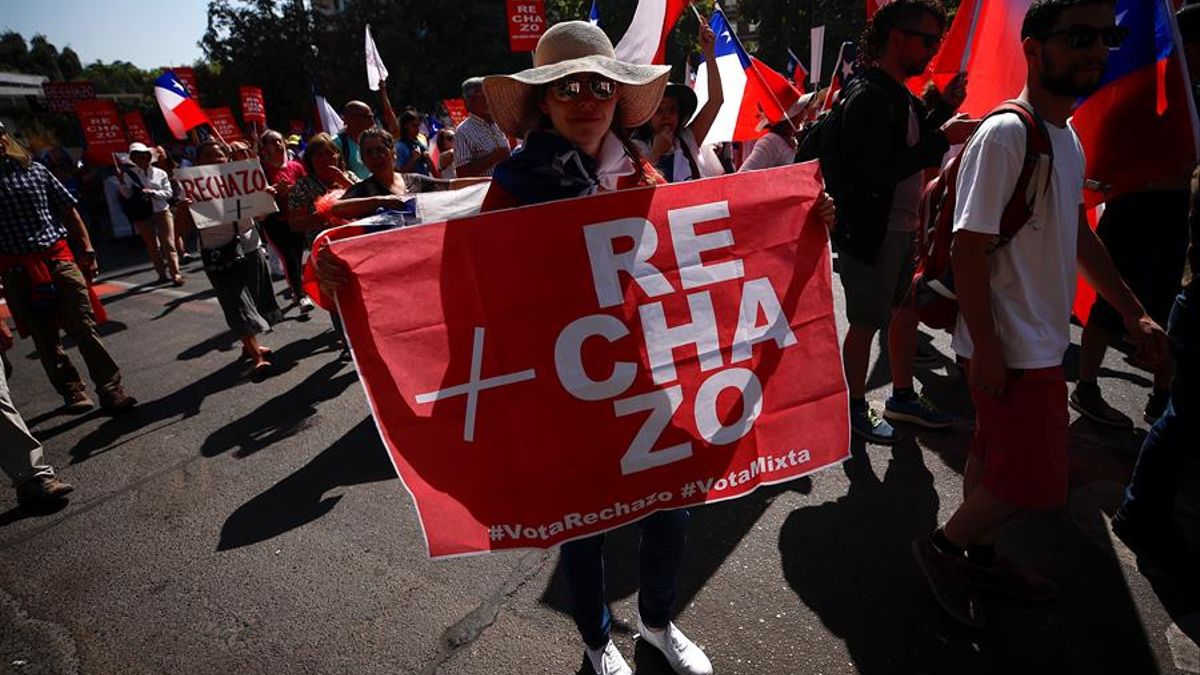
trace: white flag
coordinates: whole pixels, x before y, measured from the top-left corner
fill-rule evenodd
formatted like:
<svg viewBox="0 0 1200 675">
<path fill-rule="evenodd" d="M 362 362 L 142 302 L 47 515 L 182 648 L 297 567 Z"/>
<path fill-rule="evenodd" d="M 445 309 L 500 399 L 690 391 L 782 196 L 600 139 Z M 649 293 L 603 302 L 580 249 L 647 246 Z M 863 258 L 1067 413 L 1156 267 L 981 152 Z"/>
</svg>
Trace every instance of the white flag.
<svg viewBox="0 0 1200 675">
<path fill-rule="evenodd" d="M 323 96 L 318 95 L 314 97 L 321 128 L 325 132 L 331 135 L 335 135 L 341 132 L 345 126 L 343 121 L 336 111 Z"/>
<path fill-rule="evenodd" d="M 372 37 L 369 24 L 365 26 L 365 44 L 366 66 L 369 90 L 377 92 L 380 88 L 380 82 L 386 80 L 388 76 L 388 72 L 379 53 Z"/>
<path fill-rule="evenodd" d="M 821 80 L 823 48 L 825 29 L 825 25 L 811 28 L 811 50 L 810 61 L 811 69 L 810 73 L 811 77 L 811 81 L 815 89 Z"/>
</svg>

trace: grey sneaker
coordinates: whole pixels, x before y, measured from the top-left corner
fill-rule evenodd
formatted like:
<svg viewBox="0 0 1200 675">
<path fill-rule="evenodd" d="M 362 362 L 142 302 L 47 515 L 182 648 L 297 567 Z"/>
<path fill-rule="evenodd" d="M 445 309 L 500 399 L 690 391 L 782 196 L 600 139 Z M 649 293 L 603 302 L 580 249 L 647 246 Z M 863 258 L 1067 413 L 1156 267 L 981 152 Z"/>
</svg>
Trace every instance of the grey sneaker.
<svg viewBox="0 0 1200 675">
<path fill-rule="evenodd" d="M 886 445 L 894 445 L 899 439 L 896 430 L 873 409 L 869 407 L 865 410 L 850 410 L 851 430 L 853 434 L 871 443 Z"/>
<path fill-rule="evenodd" d="M 1114 428 L 1129 428 L 1133 426 L 1132 420 L 1127 416 L 1109 405 L 1103 398 L 1099 386 L 1080 382 L 1076 385 L 1069 398 L 1069 405 L 1082 415 L 1101 425 Z"/>
<path fill-rule="evenodd" d="M 953 423 L 953 418 L 942 411 L 928 399 L 921 394 L 908 399 L 900 399 L 893 395 L 886 401 L 883 417 L 890 421 L 901 421 L 911 423 L 929 429 L 940 429 L 950 427 Z"/>
</svg>

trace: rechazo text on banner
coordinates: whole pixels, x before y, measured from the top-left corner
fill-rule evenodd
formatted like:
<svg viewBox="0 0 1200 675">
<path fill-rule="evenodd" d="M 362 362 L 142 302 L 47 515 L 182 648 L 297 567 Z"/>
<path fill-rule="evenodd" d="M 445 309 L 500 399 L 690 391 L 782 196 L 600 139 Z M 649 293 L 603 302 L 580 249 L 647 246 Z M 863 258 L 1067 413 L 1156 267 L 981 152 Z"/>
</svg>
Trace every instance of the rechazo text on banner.
<svg viewBox="0 0 1200 675">
<path fill-rule="evenodd" d="M 330 247 L 352 272 L 338 302 L 376 421 L 398 472 L 416 501 L 430 554 L 436 557 L 518 547 L 547 547 L 633 522 L 654 512 L 743 496 L 760 486 L 794 479 L 848 457 L 848 403 L 834 321 L 828 235 L 812 208 L 821 188 L 814 163 L 685 183 L 598 195 L 340 240 Z"/>
<path fill-rule="evenodd" d="M 176 169 L 174 176 L 179 183 L 182 196 L 190 201 L 189 207 L 197 228 L 203 228 L 264 215 L 278 211 L 274 196 L 268 189 L 269 185 L 258 159 Z"/>
</svg>

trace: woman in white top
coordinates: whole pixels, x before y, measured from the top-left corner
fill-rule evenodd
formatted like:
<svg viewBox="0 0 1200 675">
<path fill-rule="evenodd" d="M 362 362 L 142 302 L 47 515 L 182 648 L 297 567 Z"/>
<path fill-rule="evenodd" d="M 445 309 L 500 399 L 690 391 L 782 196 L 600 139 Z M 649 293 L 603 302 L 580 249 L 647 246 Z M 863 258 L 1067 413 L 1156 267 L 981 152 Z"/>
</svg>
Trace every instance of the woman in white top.
<svg viewBox="0 0 1200 675">
<path fill-rule="evenodd" d="M 439 173 L 439 177 L 445 179 L 453 179 L 457 177 L 454 159 L 455 153 L 454 147 L 455 133 L 454 129 L 450 128 L 444 128 L 439 131 L 435 138 L 436 147 L 438 152 L 437 159 Z"/>
<path fill-rule="evenodd" d="M 177 286 L 183 285 L 184 279 L 180 273 L 170 203 L 173 193 L 169 176 L 166 172 L 152 165 L 152 151 L 147 145 L 136 142 L 129 147 L 129 156 L 133 163 L 133 167 L 125 166 L 119 175 L 119 192 L 125 199 L 125 209 L 146 246 L 149 257 L 157 273 L 160 282 L 170 280 Z M 130 203 L 149 199 L 148 213 L 132 211 Z"/>
<path fill-rule="evenodd" d="M 716 37 L 707 23 L 701 23 L 699 41 L 704 58 L 708 82 L 708 96 L 704 106 L 696 113 L 698 99 L 690 87 L 682 84 L 669 84 L 654 116 L 635 134 L 635 142 L 646 160 L 657 168 L 668 182 L 680 182 L 724 174 L 722 164 L 711 147 L 702 145 L 718 115 L 723 102 L 723 90 L 714 52 Z"/>
<path fill-rule="evenodd" d="M 272 351 L 260 345 L 256 337 L 283 318 L 277 302 L 257 225 L 250 219 L 196 229 L 205 271 L 215 291 L 229 327 L 243 343 L 242 357 L 253 362 L 251 376 L 260 377 L 272 368 L 266 358 Z M 218 143 L 210 139 L 200 145 L 197 156 L 197 165 L 216 164 L 229 161 L 225 151 Z M 190 212 L 185 210 L 187 219 L 191 218 Z"/>
</svg>

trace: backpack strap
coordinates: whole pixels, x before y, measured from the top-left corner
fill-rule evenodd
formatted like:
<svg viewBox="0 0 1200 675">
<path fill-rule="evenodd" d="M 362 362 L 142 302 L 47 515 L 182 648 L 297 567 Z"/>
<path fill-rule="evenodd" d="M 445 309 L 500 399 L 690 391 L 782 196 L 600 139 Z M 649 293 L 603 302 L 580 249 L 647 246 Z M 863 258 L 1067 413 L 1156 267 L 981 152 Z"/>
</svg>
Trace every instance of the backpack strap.
<svg viewBox="0 0 1200 675">
<path fill-rule="evenodd" d="M 1015 114 L 1022 122 L 1026 130 L 1026 148 L 1021 170 L 1012 194 L 1001 217 L 999 238 L 991 250 L 997 249 L 1005 245 L 1031 220 L 1038 200 L 1048 190 L 1052 176 L 1052 170 L 1047 170 L 1041 185 L 1032 185 L 1038 178 L 1038 170 L 1047 157 L 1052 168 L 1053 146 L 1044 122 L 1029 103 L 1018 99 L 1006 101 L 995 108 L 986 118 L 1002 114 Z"/>
</svg>

